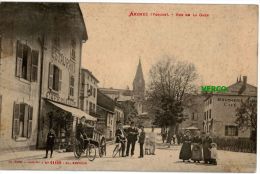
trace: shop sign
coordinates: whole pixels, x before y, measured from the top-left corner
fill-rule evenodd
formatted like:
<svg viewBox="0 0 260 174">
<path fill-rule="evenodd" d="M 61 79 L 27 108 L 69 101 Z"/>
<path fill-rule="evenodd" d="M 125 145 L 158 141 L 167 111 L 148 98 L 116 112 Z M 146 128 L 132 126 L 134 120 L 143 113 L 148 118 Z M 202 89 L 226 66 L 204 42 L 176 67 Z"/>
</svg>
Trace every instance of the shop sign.
<svg viewBox="0 0 260 174">
<path fill-rule="evenodd" d="M 49 90 L 46 94 L 46 98 L 53 101 L 61 103 L 72 106 L 76 107 L 76 102 L 71 99 L 68 99 L 60 97 L 58 94 L 50 91 Z"/>
</svg>

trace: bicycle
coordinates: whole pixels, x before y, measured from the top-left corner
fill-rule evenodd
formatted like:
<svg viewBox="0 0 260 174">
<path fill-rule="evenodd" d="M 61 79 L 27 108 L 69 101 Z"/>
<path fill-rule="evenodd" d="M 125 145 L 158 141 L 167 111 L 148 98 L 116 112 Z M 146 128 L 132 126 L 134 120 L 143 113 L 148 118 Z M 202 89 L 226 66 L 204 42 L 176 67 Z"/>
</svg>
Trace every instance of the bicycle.
<svg viewBox="0 0 260 174">
<path fill-rule="evenodd" d="M 82 143 L 77 139 L 75 140 L 74 149 L 74 156 L 79 159 L 82 155 L 84 153 L 86 153 L 86 155 L 89 160 L 90 161 L 94 161 L 94 160 L 96 157 L 96 147 L 95 145 L 90 143 L 90 139 L 83 139 L 83 142 L 87 141 L 87 144 L 85 148 L 82 147 L 84 147 Z"/>
<path fill-rule="evenodd" d="M 119 158 L 121 155 L 121 153 L 120 153 L 122 150 L 121 142 L 125 143 L 127 141 L 125 140 L 118 139 L 121 141 L 118 143 L 116 143 L 116 145 L 113 151 L 112 157 L 114 158 L 117 154 L 118 152 L 119 154 Z"/>
</svg>

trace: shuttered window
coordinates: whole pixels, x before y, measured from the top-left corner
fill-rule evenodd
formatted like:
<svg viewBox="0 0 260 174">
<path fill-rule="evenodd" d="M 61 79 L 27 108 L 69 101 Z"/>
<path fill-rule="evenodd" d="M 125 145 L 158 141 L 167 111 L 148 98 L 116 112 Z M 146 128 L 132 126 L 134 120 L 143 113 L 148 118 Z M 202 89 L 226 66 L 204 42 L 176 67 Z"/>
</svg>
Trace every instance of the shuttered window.
<svg viewBox="0 0 260 174">
<path fill-rule="evenodd" d="M 16 103 L 14 103 L 13 111 L 14 109 L 13 118 L 13 125 L 12 134 L 13 138 L 16 138 L 19 134 L 19 127 L 20 111 L 20 105 Z"/>
<path fill-rule="evenodd" d="M 48 83 L 48 87 L 51 89 L 53 89 L 53 76 L 54 72 L 53 68 L 53 64 L 49 63 L 49 74 Z"/>
<path fill-rule="evenodd" d="M 61 91 L 62 79 L 62 72 L 57 66 L 50 63 L 49 66 L 49 76 L 48 85 L 50 89 L 57 91 Z"/>
<path fill-rule="evenodd" d="M 23 54 L 23 45 L 19 42 L 21 41 L 17 41 L 17 45 L 16 60 L 16 76 L 18 77 L 22 77 L 22 70 Z"/>
<path fill-rule="evenodd" d="M 12 136 L 15 140 L 16 139 L 20 137 L 29 138 L 31 137 L 32 129 L 32 122 L 33 108 L 27 104 L 23 103 L 18 104 L 15 101 L 13 109 L 14 110 L 13 115 L 13 119 Z"/>
<path fill-rule="evenodd" d="M 72 76 L 70 76 L 70 80 L 69 85 L 70 83 L 69 94 L 70 96 L 74 96 L 74 77 Z"/>
<path fill-rule="evenodd" d="M 38 66 L 39 52 L 34 50 L 32 52 L 32 56 L 30 57 L 32 57 L 31 72 L 31 81 L 35 82 L 37 81 L 38 71 Z"/>
<path fill-rule="evenodd" d="M 16 60 L 16 75 L 17 77 L 25 79 L 29 81 L 33 81 L 33 82 L 37 81 L 38 67 L 38 51 L 32 50 L 28 45 L 24 44 L 23 44 L 19 41 L 17 41 Z"/>
</svg>

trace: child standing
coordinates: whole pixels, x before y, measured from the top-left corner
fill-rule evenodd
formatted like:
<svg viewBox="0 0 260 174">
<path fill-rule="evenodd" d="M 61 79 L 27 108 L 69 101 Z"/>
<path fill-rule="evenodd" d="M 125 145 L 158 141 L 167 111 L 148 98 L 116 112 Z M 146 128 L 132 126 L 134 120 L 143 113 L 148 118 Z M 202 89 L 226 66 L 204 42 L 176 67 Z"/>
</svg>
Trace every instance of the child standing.
<svg viewBox="0 0 260 174">
<path fill-rule="evenodd" d="M 139 158 L 143 158 L 144 154 L 143 153 L 144 149 L 143 151 L 143 146 L 145 141 L 145 137 L 144 126 L 142 126 L 140 127 L 141 131 L 139 137 L 140 150 L 140 154 Z"/>
<path fill-rule="evenodd" d="M 217 165 L 217 160 L 218 156 L 217 151 L 217 144 L 215 143 L 211 143 L 211 150 L 210 148 L 211 156 L 211 164 L 216 165 Z"/>
</svg>

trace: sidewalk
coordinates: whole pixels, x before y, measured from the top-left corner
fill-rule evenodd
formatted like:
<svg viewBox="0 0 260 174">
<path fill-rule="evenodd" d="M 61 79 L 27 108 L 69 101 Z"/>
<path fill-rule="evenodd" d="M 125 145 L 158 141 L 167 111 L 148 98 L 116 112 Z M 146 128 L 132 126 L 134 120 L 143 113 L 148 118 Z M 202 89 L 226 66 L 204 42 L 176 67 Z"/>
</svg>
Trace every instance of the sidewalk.
<svg viewBox="0 0 260 174">
<path fill-rule="evenodd" d="M 12 160 L 16 160 L 36 158 L 44 158 L 46 151 L 43 149 L 39 149 L 41 150 L 26 150 L 20 151 L 10 150 L 10 152 L 5 152 L 1 153 L 0 151 L 0 162 L 8 161 Z M 66 156 L 65 154 L 74 153 L 72 152 L 58 152 L 58 150 L 54 150 L 54 152 L 53 152 L 55 155 L 53 159 L 57 158 L 57 157 L 65 155 Z M 115 143 L 112 141 L 107 141 L 107 146 L 111 146 Z M 50 155 L 50 152 L 49 153 Z"/>
</svg>

